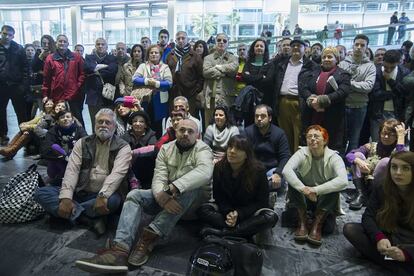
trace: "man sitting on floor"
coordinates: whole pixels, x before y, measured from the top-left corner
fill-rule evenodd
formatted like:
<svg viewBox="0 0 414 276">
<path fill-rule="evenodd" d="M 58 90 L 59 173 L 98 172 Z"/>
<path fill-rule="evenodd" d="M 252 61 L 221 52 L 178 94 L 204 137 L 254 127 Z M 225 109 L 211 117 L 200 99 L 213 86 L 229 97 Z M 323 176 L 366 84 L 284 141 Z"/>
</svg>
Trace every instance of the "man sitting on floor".
<svg viewBox="0 0 414 276">
<path fill-rule="evenodd" d="M 194 210 L 208 199 L 208 190 L 213 171 L 213 157 L 210 148 L 203 142 L 197 139 L 198 135 L 197 124 L 188 119 L 181 120 L 177 128 L 176 140 L 162 146 L 157 158 L 151 190 L 134 190 L 129 193 L 124 204 L 114 240 L 108 249 L 91 258 L 79 260 L 75 263 L 80 269 L 94 273 L 122 273 L 128 270 L 127 264 L 138 266 L 145 264 L 155 243 L 160 237 L 167 236 L 172 230 L 178 221 L 189 209 Z M 142 217 L 142 211 L 155 215 L 154 219 L 148 226 L 144 228 L 136 245 L 133 248 L 133 241 Z"/>
<path fill-rule="evenodd" d="M 111 109 L 103 108 L 95 115 L 95 134 L 82 138 L 76 142 L 68 161 L 61 188 L 57 186 L 48 186 L 38 189 L 35 195 L 35 199 L 51 216 L 69 219 L 72 223 L 79 222 L 92 227 L 99 234 L 103 234 L 106 229 L 103 216 L 115 212 L 121 204 L 122 194 L 126 195 L 128 184 L 125 179 L 131 160 L 131 149 L 128 143 L 114 135 L 116 127 L 116 115 Z"/>
</svg>

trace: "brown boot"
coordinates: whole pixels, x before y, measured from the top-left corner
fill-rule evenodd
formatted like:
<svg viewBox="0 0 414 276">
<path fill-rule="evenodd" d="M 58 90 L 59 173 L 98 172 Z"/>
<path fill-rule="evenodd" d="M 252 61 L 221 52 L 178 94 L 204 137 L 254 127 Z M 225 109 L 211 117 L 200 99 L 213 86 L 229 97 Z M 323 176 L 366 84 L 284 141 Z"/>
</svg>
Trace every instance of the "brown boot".
<svg viewBox="0 0 414 276">
<path fill-rule="evenodd" d="M 12 141 L 7 147 L 0 149 L 0 155 L 2 155 L 6 157 L 11 159 L 15 156 L 19 149 L 20 149 L 30 140 L 30 136 L 29 134 L 25 134 L 21 132 L 19 132 L 13 139 Z"/>
<path fill-rule="evenodd" d="M 149 227 L 145 227 L 138 242 L 128 258 L 128 263 L 135 266 L 140 266 L 144 264 L 148 261 L 149 255 L 149 254 L 152 250 L 154 243 L 158 240 L 159 236 L 159 235 L 150 228 Z"/>
<path fill-rule="evenodd" d="M 294 235 L 294 239 L 297 241 L 304 241 L 307 239 L 308 235 L 308 230 L 306 225 L 307 221 L 307 217 L 306 210 L 304 209 L 298 209 L 300 208 L 297 209 L 298 213 L 298 226 L 296 230 Z"/>
<path fill-rule="evenodd" d="M 326 217 L 326 212 L 321 210 L 317 210 L 315 218 L 310 233 L 309 233 L 307 241 L 312 244 L 318 246 L 322 245 L 321 237 L 322 239 L 322 227 Z"/>
</svg>

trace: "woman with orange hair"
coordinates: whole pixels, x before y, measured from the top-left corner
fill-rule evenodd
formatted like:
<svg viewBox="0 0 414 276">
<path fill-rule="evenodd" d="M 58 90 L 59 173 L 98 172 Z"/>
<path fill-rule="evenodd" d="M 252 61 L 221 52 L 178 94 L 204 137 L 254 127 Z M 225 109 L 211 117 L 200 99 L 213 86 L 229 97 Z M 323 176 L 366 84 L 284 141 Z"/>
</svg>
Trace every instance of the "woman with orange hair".
<svg viewBox="0 0 414 276">
<path fill-rule="evenodd" d="M 365 257 L 387 269 L 396 273 L 396 275 L 414 275 L 414 182 L 413 178 L 414 168 L 414 152 L 402 152 L 394 153 L 388 164 L 386 178 L 381 184 L 374 186 L 367 208 L 363 214 L 361 223 L 348 223 L 344 225 L 343 233 L 350 243 Z"/>
<path fill-rule="evenodd" d="M 319 125 L 310 125 L 306 131 L 306 138 L 307 146 L 299 149 L 289 160 L 285 166 L 282 173 L 289 185 L 288 194 L 287 192 L 288 202 L 287 207 L 296 209 L 298 214 L 298 226 L 293 237 L 297 241 L 307 241 L 312 244 L 319 246 L 322 242 L 321 238 L 322 232 L 327 233 L 332 233 L 334 229 L 336 215 L 340 214 L 339 203 L 340 196 L 339 192 L 345 188 L 347 184 L 347 174 L 343 160 L 336 151 L 329 149 L 327 146 L 329 139 L 328 131 Z M 311 229 L 307 229 L 307 214 L 309 210 L 314 217 Z"/>
</svg>

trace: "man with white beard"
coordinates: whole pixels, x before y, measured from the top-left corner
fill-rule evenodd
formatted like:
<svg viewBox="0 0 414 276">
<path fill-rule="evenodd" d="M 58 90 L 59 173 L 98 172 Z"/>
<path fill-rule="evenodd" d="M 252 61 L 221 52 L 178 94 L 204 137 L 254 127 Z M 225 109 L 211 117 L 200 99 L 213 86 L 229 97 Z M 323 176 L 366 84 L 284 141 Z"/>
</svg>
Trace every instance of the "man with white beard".
<svg viewBox="0 0 414 276">
<path fill-rule="evenodd" d="M 52 216 L 67 219 L 73 223 L 79 223 L 88 225 L 99 235 L 103 234 L 106 230 L 105 216 L 116 211 L 119 207 L 128 190 L 128 184 L 125 177 L 129 168 L 131 159 L 131 149 L 128 143 L 114 135 L 116 128 L 116 115 L 111 109 L 103 108 L 95 115 L 95 134 L 82 138 L 75 143 L 72 153 L 68 158 L 68 162 L 61 188 L 56 186 L 48 186 L 38 189 L 35 195 L 35 200 Z"/>
</svg>

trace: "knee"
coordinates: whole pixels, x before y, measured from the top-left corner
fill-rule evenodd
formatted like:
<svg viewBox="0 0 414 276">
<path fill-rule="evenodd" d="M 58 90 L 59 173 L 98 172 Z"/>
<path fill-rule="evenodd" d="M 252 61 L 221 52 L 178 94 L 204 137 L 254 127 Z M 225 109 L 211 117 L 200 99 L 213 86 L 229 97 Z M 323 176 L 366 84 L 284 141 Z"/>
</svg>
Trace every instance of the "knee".
<svg viewBox="0 0 414 276">
<path fill-rule="evenodd" d="M 357 232 L 357 223 L 346 223 L 343 227 L 343 233 L 345 237 L 349 240 L 351 240 L 355 232 L 356 230 Z"/>
<path fill-rule="evenodd" d="M 211 214 L 216 212 L 216 209 L 210 204 L 204 204 L 200 206 L 196 212 L 198 217 L 201 218 L 203 218 L 207 216 L 211 215 Z"/>
<path fill-rule="evenodd" d="M 274 227 L 278 221 L 278 216 L 275 211 L 269 210 L 265 210 L 267 209 L 260 211 L 259 215 L 263 217 L 267 223 L 271 225 L 271 227 Z"/>
</svg>

